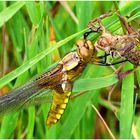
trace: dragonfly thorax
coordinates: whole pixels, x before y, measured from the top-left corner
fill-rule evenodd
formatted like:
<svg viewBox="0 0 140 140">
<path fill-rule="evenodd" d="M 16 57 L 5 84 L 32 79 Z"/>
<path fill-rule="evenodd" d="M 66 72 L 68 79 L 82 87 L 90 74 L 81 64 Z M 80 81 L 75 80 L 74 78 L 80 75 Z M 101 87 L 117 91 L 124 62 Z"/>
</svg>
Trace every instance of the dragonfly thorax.
<svg viewBox="0 0 140 140">
<path fill-rule="evenodd" d="M 77 67 L 80 61 L 80 59 L 77 53 L 78 52 L 71 52 L 65 56 L 61 61 L 60 63 L 64 64 L 63 65 L 63 70 L 61 71 L 69 71 L 76 67 L 76 65 Z"/>
</svg>

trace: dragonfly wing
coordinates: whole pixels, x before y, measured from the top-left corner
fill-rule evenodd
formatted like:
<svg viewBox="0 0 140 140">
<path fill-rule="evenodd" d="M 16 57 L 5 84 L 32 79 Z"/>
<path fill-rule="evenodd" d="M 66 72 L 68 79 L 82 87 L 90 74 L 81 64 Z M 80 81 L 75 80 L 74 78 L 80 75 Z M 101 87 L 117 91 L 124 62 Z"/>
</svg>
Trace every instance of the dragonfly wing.
<svg viewBox="0 0 140 140">
<path fill-rule="evenodd" d="M 32 86 L 26 85 L 20 88 L 17 88 L 11 91 L 3 96 L 0 96 L 0 115 L 11 112 L 19 110 L 22 108 L 27 108 L 28 106 L 35 105 L 39 105 L 45 103 L 51 103 L 52 99 L 52 90 L 50 89 L 43 88 L 39 88 L 39 87 L 32 84 Z M 52 85 L 59 85 L 61 82 L 62 81 L 58 82 L 52 83 Z"/>
<path fill-rule="evenodd" d="M 34 93 L 38 91 L 39 91 L 39 87 L 36 86 L 35 83 L 29 83 L 29 84 L 16 88 L 13 90 L 4 95 L 5 96 L 0 96 L 0 114 L 2 114 L 6 112 L 10 112 L 8 111 L 11 110 L 15 108 L 21 104 L 22 104 L 22 102 L 28 98 Z"/>
<path fill-rule="evenodd" d="M 62 65 L 60 64 L 59 63 L 56 67 L 51 70 L 44 73 L 40 75 L 36 76 L 33 78 L 28 82 L 24 84 L 23 85 L 16 88 L 6 94 L 2 96 L 0 96 L 0 114 L 3 114 L 7 112 L 16 110 L 20 108 L 26 104 L 32 99 L 38 95 L 39 95 L 48 89 L 50 89 L 55 86 L 61 83 L 61 76 L 59 75 L 62 75 Z"/>
<path fill-rule="evenodd" d="M 20 106 L 19 109 L 22 108 L 26 108 L 30 106 L 37 105 L 39 105 L 47 103 L 51 103 L 52 101 L 52 90 L 47 89 L 49 90 L 44 89 L 34 94 L 29 98 L 24 101 Z"/>
</svg>

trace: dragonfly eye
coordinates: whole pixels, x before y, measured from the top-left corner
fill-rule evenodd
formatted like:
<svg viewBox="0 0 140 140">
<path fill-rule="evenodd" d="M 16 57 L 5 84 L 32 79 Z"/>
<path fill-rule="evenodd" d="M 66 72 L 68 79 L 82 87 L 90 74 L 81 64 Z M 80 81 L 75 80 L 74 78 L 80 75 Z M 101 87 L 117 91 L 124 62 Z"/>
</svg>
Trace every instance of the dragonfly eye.
<svg viewBox="0 0 140 140">
<path fill-rule="evenodd" d="M 94 47 L 91 41 L 83 39 L 84 40 L 80 39 L 82 40 L 78 40 L 76 43 L 78 49 L 78 53 L 81 58 L 85 61 L 88 61 L 90 58 L 91 60 L 91 58 L 94 53 Z"/>
</svg>

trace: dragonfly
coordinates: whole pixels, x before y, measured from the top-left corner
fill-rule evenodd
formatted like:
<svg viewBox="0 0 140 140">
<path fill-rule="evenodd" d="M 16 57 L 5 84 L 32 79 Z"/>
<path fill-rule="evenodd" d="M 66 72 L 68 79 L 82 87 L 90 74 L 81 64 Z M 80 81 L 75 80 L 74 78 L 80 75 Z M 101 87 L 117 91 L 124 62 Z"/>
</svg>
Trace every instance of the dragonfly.
<svg viewBox="0 0 140 140">
<path fill-rule="evenodd" d="M 21 107 L 34 97 L 44 92 L 48 89 L 49 89 L 54 92 L 53 93 L 51 105 L 46 121 L 47 126 L 50 127 L 60 120 L 60 119 L 64 113 L 64 112 L 69 101 L 73 85 L 74 80 L 79 77 L 82 72 L 85 68 L 88 63 L 101 65 L 105 65 L 101 62 L 103 62 L 104 56 L 98 57 L 96 55 L 96 51 L 94 45 L 91 41 L 86 38 L 82 39 L 80 39 L 76 41 L 76 45 L 77 49 L 76 50 L 69 53 L 53 68 L 44 73 L 33 78 L 28 82 L 10 91 L 6 94 L 2 96 L 0 96 L 0 114 L 4 113 L 5 112 L 14 108 L 19 108 Z"/>
<path fill-rule="evenodd" d="M 118 15 L 120 19 L 126 28 L 129 34 L 127 35 L 112 35 L 112 33 L 106 30 L 104 26 L 102 25 L 101 20 L 102 19 L 113 14 L 109 13 L 107 14 L 102 15 L 94 20 L 93 20 L 88 23 L 88 27 L 90 28 L 90 31 L 85 34 L 86 38 L 89 34 L 96 32 L 101 32 L 101 35 L 97 40 L 94 45 L 97 50 L 101 49 L 101 50 L 105 51 L 105 55 L 107 56 L 109 55 L 113 58 L 117 59 L 121 59 L 122 60 L 115 63 L 116 64 L 121 63 L 127 61 L 128 61 L 133 64 L 134 64 L 135 68 L 136 66 L 140 66 L 140 51 L 137 47 L 138 44 L 140 44 L 140 41 L 137 39 L 140 37 L 138 33 L 133 31 L 133 29 L 132 28 L 122 16 Z M 99 26 L 95 25 L 95 22 L 98 22 Z M 105 60 L 106 62 L 106 59 Z"/>
</svg>

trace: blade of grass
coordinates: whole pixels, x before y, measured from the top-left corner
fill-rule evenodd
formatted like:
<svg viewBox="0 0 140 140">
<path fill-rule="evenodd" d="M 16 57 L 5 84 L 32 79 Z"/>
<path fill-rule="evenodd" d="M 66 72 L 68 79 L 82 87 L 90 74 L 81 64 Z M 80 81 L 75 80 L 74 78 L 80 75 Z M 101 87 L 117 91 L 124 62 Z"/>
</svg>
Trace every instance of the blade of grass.
<svg viewBox="0 0 140 140">
<path fill-rule="evenodd" d="M 132 121 L 133 113 L 133 108 L 134 92 L 134 75 L 133 73 L 129 75 L 123 79 L 122 88 L 121 96 L 121 100 L 120 117 L 120 138 L 125 138 L 125 139 L 129 138 L 133 138 L 131 136 Z M 127 63 L 125 66 L 124 71 L 129 70 L 127 69 L 131 69 L 133 68 L 132 65 L 131 65 Z"/>
<path fill-rule="evenodd" d="M 17 11 L 21 9 L 20 8 L 24 6 L 25 2 L 17 2 L 13 4 L 5 9 L 1 12 L 0 13 L 0 20 L 1 18 L 0 23 L 0 27 L 2 27 L 4 23 L 5 23 L 11 18 L 13 17 L 11 16 L 15 16 L 13 15 L 17 13 L 15 12 L 19 12 Z"/>
<path fill-rule="evenodd" d="M 90 78 L 86 79 L 88 78 L 76 80 L 74 83 L 73 92 L 78 92 L 83 91 L 92 90 L 105 87 L 112 85 L 118 82 L 117 76 L 115 73 L 114 75 L 110 75 L 105 77 L 95 78 Z"/>
<path fill-rule="evenodd" d="M 37 2 L 39 3 L 31 2 L 27 1 L 25 5 L 26 5 L 27 10 L 31 20 L 34 25 L 38 25 L 40 22 L 42 18 L 44 10 L 44 6 L 43 2 Z"/>
<path fill-rule="evenodd" d="M 140 88 L 140 68 L 137 68 L 136 72 L 137 80 Z"/>
<path fill-rule="evenodd" d="M 6 2 L 4 1 L 0 1 L 0 13 L 6 6 Z"/>
<path fill-rule="evenodd" d="M 78 30 L 84 29 L 87 25 L 88 21 L 90 21 L 92 17 L 92 13 L 93 9 L 92 11 L 93 6 L 91 1 L 77 1 L 76 4 L 77 17 L 79 22 L 77 23 L 79 23 L 78 28 Z"/>
<path fill-rule="evenodd" d="M 28 121 L 29 119 L 27 128 L 28 130 L 27 137 L 28 139 L 32 139 L 35 137 L 33 136 L 34 134 L 35 119 L 35 106 L 33 106 L 29 108 L 28 111 L 29 115 L 28 113 Z"/>
<path fill-rule="evenodd" d="M 48 7 L 50 7 L 49 3 L 47 3 L 47 9 L 47 13 L 49 17 L 50 22 L 51 20 L 51 26 L 52 24 L 55 34 L 55 38 L 56 40 L 54 41 L 61 40 L 65 37 L 65 32 L 61 31 L 59 28 L 58 24 L 60 20 L 60 18 L 57 19 L 57 17 L 54 18 L 52 15 L 52 13 L 48 10 L 49 8 Z M 69 51 L 67 51 L 69 47 L 68 48 L 66 43 L 66 46 L 64 43 L 64 46 L 60 48 L 59 49 L 61 53 L 62 51 L 62 54 L 65 54 Z M 61 24 L 62 27 L 60 28 L 62 29 L 64 25 L 63 25 L 66 20 L 65 19 L 61 21 L 62 26 Z M 62 16 L 63 14 L 62 13 L 64 12 L 61 12 Z"/>
<path fill-rule="evenodd" d="M 121 10 L 120 11 L 122 16 L 126 16 L 127 14 L 132 12 L 139 8 L 140 8 L 140 4 L 139 1 L 130 1 L 132 2 L 125 3 L 125 4 L 121 9 L 120 7 Z"/>
<path fill-rule="evenodd" d="M 75 15 L 66 1 L 60 1 L 61 4 L 69 14 L 73 20 L 74 20 L 77 25 L 78 23 L 78 21 Z"/>
<path fill-rule="evenodd" d="M 14 59 L 15 59 L 17 65 L 21 65 L 23 62 L 22 54 L 24 50 L 23 33 L 22 35 L 23 31 L 23 26 L 25 30 L 26 28 L 27 30 L 26 26 L 27 27 L 24 21 L 24 17 L 22 13 L 22 12 L 19 11 L 11 20 L 10 19 L 8 23 L 7 21 L 6 27 L 7 31 L 9 34 L 12 41 L 13 53 L 15 53 L 15 55 Z M 9 44 L 8 47 L 9 48 L 10 48 Z M 15 52 L 14 51 L 15 49 Z"/>
<path fill-rule="evenodd" d="M 136 127 L 135 125 L 136 129 L 135 132 L 132 133 L 135 133 L 137 134 L 137 137 L 135 138 L 140 139 L 140 128 L 139 130 L 140 122 L 140 115 L 138 115 L 138 117 L 137 115 L 135 119 L 136 121 Z"/>
<path fill-rule="evenodd" d="M 36 125 L 38 129 L 35 130 L 35 134 L 38 138 L 42 139 L 40 138 L 45 138 L 45 137 L 44 128 L 43 130 L 44 126 L 42 126 L 42 122 L 41 122 L 39 117 L 36 117 Z"/>
<path fill-rule="evenodd" d="M 18 113 L 14 113 L 4 116 L 3 121 L 1 125 L 0 138 L 2 139 L 6 138 L 5 139 L 11 138 L 12 135 L 14 130 L 15 130 L 17 121 Z"/>
</svg>

